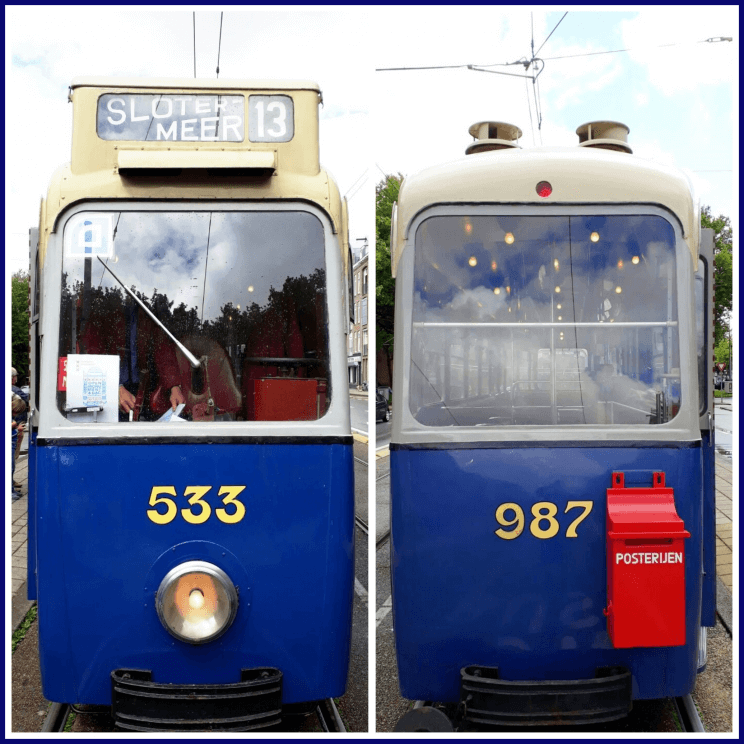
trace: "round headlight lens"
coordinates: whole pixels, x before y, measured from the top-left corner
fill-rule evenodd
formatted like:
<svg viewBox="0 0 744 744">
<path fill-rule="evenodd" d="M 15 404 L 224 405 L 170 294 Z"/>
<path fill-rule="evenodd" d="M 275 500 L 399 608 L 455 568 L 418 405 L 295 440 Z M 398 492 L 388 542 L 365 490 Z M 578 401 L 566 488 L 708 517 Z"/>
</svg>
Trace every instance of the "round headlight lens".
<svg viewBox="0 0 744 744">
<path fill-rule="evenodd" d="M 220 637 L 229 627 L 237 614 L 238 597 L 236 588 L 225 572 L 213 564 L 201 561 L 189 561 L 173 568 L 162 580 L 156 596 L 156 605 L 159 618 L 168 632 L 180 640 L 194 644 L 206 643 Z"/>
</svg>

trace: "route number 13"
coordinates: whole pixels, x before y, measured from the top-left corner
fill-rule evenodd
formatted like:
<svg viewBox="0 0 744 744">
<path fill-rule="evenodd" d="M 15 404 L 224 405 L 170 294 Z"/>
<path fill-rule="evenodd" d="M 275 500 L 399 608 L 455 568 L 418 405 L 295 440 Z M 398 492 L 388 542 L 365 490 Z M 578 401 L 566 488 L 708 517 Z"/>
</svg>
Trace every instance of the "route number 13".
<svg viewBox="0 0 744 744">
<path fill-rule="evenodd" d="M 289 142 L 293 137 L 294 131 L 294 120 L 293 101 L 290 96 L 278 95 L 251 95 L 249 99 L 249 140 L 253 142 Z"/>
</svg>

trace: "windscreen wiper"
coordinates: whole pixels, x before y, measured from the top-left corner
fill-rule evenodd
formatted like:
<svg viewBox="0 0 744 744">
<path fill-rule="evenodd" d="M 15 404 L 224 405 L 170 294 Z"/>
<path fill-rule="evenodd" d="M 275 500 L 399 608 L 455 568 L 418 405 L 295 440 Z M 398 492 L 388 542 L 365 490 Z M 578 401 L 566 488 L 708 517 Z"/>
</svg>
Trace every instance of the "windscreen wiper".
<svg viewBox="0 0 744 744">
<path fill-rule="evenodd" d="M 157 324 L 178 347 L 190 362 L 193 368 L 198 368 L 202 365 L 187 348 L 173 336 L 167 328 L 163 324 L 137 296 L 127 287 L 101 258 L 98 255 L 97 257 L 104 267 L 114 278 L 127 293 L 140 305 Z"/>
</svg>

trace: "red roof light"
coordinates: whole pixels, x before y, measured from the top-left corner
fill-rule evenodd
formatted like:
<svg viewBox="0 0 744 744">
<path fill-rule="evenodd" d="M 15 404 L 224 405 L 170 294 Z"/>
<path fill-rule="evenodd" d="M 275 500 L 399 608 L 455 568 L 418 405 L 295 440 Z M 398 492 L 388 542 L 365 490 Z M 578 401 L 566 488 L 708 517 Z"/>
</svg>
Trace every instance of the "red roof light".
<svg viewBox="0 0 744 744">
<path fill-rule="evenodd" d="M 543 198 L 550 196 L 552 193 L 552 187 L 550 183 L 546 181 L 540 181 L 536 187 L 536 191 L 539 196 Z"/>
</svg>

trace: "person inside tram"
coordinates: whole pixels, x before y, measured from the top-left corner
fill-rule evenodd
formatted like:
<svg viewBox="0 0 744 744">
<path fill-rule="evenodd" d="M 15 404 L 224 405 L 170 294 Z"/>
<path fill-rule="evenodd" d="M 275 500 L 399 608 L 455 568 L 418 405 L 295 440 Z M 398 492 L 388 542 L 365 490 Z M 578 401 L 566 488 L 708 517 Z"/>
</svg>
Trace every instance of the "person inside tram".
<svg viewBox="0 0 744 744">
<path fill-rule="evenodd" d="M 118 356 L 120 361 L 119 388 L 118 392 L 120 420 L 129 420 L 130 411 L 133 419 L 151 420 L 158 417 L 168 409 L 164 399 L 161 407 L 165 410 L 153 410 L 153 401 L 148 399 L 148 393 L 158 388 L 165 391 L 165 398 L 173 410 L 185 401 L 181 386 L 181 375 L 177 360 L 175 344 L 134 300 L 128 298 L 123 307 L 113 312 L 92 312 L 90 318 L 82 322 L 82 328 L 79 338 L 79 353 L 110 355 Z"/>
</svg>

